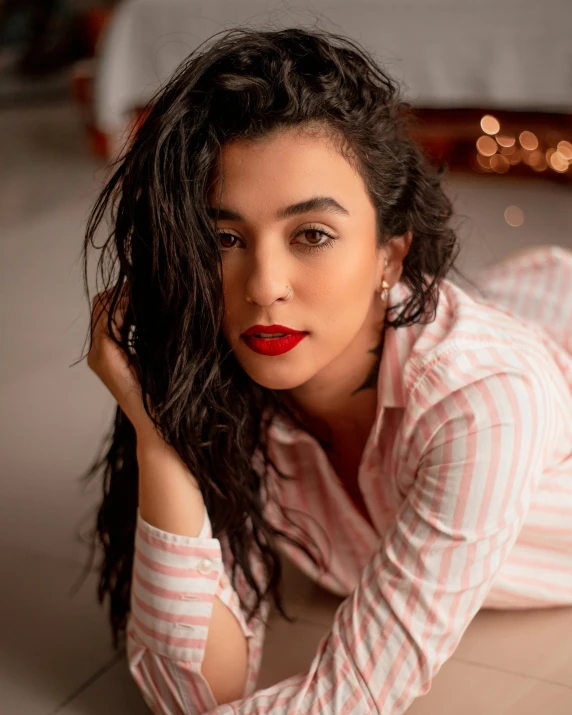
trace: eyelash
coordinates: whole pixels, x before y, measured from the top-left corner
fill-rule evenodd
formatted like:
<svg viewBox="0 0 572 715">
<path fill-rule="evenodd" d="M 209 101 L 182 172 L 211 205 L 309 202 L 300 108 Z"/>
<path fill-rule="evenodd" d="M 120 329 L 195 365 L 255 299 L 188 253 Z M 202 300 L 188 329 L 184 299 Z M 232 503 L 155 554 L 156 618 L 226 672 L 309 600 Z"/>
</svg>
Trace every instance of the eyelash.
<svg viewBox="0 0 572 715">
<path fill-rule="evenodd" d="M 309 245 L 299 244 L 301 248 L 307 252 L 311 252 L 315 250 L 324 250 L 322 249 L 333 247 L 334 242 L 338 239 L 323 229 L 316 226 L 308 226 L 303 229 L 296 234 L 295 233 L 295 238 L 308 232 L 312 232 L 326 236 L 330 239 L 329 240 L 319 245 Z M 221 231 L 217 233 L 219 237 L 224 235 L 231 236 L 236 239 L 241 240 L 233 234 L 228 232 Z M 234 246 L 232 247 L 222 247 L 222 250 L 231 250 Z"/>
</svg>

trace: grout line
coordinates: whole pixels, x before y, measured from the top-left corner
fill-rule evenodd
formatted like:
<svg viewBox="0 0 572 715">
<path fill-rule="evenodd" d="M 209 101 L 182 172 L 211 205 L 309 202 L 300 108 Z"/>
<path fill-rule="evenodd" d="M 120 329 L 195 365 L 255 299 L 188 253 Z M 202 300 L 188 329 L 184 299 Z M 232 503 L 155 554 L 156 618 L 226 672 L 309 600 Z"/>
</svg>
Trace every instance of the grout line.
<svg viewBox="0 0 572 715">
<path fill-rule="evenodd" d="M 455 661 L 476 666 L 485 669 L 504 673 L 519 676 L 530 680 L 534 680 L 562 687 L 567 689 L 572 690 L 572 685 L 568 685 L 564 683 L 535 676 L 501 667 L 493 666 L 470 660 L 466 658 L 461 658 L 453 655 L 450 659 Z"/>
<path fill-rule="evenodd" d="M 83 683 L 52 711 L 48 715 L 57 715 L 66 706 L 71 702 L 109 670 L 124 657 L 126 652 L 125 648 L 122 648 L 109 662 L 105 664 Z"/>
</svg>

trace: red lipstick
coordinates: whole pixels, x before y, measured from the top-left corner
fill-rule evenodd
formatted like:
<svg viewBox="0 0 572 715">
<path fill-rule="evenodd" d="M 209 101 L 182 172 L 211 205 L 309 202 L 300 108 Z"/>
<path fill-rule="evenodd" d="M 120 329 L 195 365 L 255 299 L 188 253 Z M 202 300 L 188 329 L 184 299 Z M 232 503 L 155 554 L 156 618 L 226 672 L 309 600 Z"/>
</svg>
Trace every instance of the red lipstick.
<svg viewBox="0 0 572 715">
<path fill-rule="evenodd" d="M 280 325 L 275 324 L 268 326 L 257 324 L 245 331 L 241 336 L 248 347 L 258 354 L 269 356 L 275 356 L 283 354 L 289 351 L 299 344 L 308 333 L 303 331 L 299 331 Z M 272 333 L 277 335 L 274 337 L 269 337 Z"/>
</svg>

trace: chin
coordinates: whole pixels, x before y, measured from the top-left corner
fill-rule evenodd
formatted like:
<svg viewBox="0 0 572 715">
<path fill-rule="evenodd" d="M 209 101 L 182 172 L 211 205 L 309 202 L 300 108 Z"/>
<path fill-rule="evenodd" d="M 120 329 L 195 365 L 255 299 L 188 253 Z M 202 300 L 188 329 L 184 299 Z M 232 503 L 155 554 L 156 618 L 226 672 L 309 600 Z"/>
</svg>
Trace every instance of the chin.
<svg viewBox="0 0 572 715">
<path fill-rule="evenodd" d="M 277 391 L 287 391 L 292 390 L 300 386 L 301 383 L 291 381 L 277 380 L 256 380 L 257 384 L 267 389 Z"/>
<path fill-rule="evenodd" d="M 275 390 L 292 390 L 304 384 L 313 376 L 308 370 L 299 370 L 293 369 L 292 365 L 279 365 L 280 358 L 272 358 L 264 357 L 263 360 L 268 361 L 268 365 L 262 368 L 260 365 L 255 365 L 250 361 L 238 360 L 242 368 L 254 382 L 265 388 Z M 278 361 L 273 364 L 274 360 Z"/>
</svg>

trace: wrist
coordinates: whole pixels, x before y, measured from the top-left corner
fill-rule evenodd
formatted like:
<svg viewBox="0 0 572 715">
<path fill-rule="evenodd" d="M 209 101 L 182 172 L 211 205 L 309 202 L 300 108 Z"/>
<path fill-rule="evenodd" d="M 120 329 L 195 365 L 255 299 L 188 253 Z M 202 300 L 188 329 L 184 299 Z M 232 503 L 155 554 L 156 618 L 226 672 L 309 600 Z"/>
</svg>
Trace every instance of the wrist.
<svg viewBox="0 0 572 715">
<path fill-rule="evenodd" d="M 140 478 L 145 479 L 147 475 L 153 475 L 157 473 L 178 475 L 180 480 L 184 475 L 184 481 L 188 482 L 198 489 L 198 483 L 189 470 L 187 466 L 173 446 L 168 444 L 155 429 L 141 433 L 137 431 L 136 454 L 139 466 Z"/>
<path fill-rule="evenodd" d="M 136 428 L 136 443 L 138 451 L 154 451 L 163 445 L 167 446 L 167 444 L 153 424 L 152 424 L 144 428 Z"/>
</svg>

